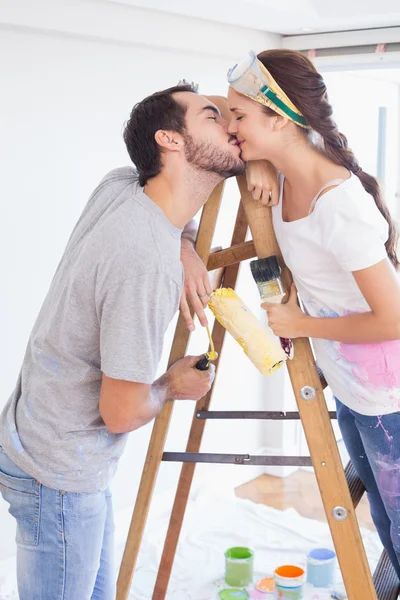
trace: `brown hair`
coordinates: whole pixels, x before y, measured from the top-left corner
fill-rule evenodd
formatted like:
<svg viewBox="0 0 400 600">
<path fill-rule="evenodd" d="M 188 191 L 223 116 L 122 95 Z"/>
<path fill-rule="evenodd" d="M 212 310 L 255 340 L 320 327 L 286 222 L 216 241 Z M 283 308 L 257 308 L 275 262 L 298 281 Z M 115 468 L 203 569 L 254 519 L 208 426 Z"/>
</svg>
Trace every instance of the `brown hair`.
<svg viewBox="0 0 400 600">
<path fill-rule="evenodd" d="M 157 130 L 163 129 L 175 131 L 182 134 L 186 131 L 186 118 L 187 106 L 175 99 L 174 94 L 178 92 L 189 92 L 198 93 L 195 84 L 189 84 L 184 81 L 176 86 L 155 93 L 147 97 L 133 107 L 129 119 L 125 124 L 123 136 L 130 157 L 138 171 L 140 186 L 144 186 L 150 179 L 158 175 L 162 168 L 160 148 L 154 137 Z"/>
<path fill-rule="evenodd" d="M 312 63 L 306 56 L 298 52 L 284 49 L 262 51 L 258 57 L 279 85 L 306 119 L 309 126 L 321 136 L 325 153 L 333 162 L 346 168 L 359 178 L 365 190 L 372 195 L 379 210 L 389 224 L 389 235 L 386 245 L 387 256 L 397 270 L 400 264 L 396 252 L 398 233 L 397 227 L 382 196 L 378 181 L 372 176 L 363 171 L 352 151 L 348 146 L 347 138 L 341 133 L 332 117 L 332 108 L 329 102 L 325 82 Z M 265 112 L 269 114 L 274 113 L 271 109 L 264 107 Z"/>
</svg>

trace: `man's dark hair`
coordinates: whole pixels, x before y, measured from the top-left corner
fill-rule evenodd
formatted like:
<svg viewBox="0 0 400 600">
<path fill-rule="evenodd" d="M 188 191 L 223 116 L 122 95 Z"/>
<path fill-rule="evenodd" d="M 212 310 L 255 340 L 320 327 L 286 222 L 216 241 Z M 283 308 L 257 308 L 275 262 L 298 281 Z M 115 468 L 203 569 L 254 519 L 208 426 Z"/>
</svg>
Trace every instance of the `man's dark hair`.
<svg viewBox="0 0 400 600">
<path fill-rule="evenodd" d="M 197 93 L 197 87 L 184 81 L 176 86 L 155 93 L 136 104 L 133 108 L 129 119 L 125 125 L 123 137 L 130 157 L 138 170 L 140 186 L 144 186 L 148 180 L 159 174 L 161 170 L 161 151 L 154 137 L 157 130 L 170 130 L 181 134 L 185 132 L 186 126 L 185 119 L 187 108 L 184 104 L 179 103 L 172 95 L 177 92 L 190 92 Z"/>
</svg>

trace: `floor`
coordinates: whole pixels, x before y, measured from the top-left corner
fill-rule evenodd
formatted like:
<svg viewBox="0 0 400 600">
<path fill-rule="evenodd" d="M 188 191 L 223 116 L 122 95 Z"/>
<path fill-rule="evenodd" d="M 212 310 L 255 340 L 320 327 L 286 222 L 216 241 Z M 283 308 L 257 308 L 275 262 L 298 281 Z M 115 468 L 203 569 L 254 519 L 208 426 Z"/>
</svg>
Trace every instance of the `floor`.
<svg viewBox="0 0 400 600">
<path fill-rule="evenodd" d="M 314 473 L 300 470 L 285 478 L 263 475 L 235 489 L 237 497 L 251 500 L 258 504 L 263 504 L 281 510 L 293 508 L 302 516 L 326 522 L 325 514 Z M 368 501 L 365 493 L 356 511 L 360 527 L 371 530 L 375 530 L 370 514 Z"/>
<path fill-rule="evenodd" d="M 277 566 L 285 564 L 297 564 L 305 567 L 307 554 L 310 548 L 331 548 L 332 542 L 329 527 L 324 519 L 313 473 L 301 471 L 285 479 L 263 476 L 238 488 L 236 498 L 223 482 L 215 482 L 214 486 L 195 485 L 188 503 L 167 596 L 167 600 L 217 600 L 220 589 L 227 588 L 224 579 L 226 549 L 235 546 L 251 547 L 255 551 L 254 567 L 255 575 L 253 584 L 264 577 L 269 577 Z M 130 600 L 149 600 L 152 596 L 155 581 L 175 493 L 172 487 L 154 496 L 151 513 L 146 529 L 130 595 Z M 19 600 L 16 588 L 15 556 L 0 562 L 0 600 Z M 128 506 L 115 513 L 116 565 L 120 564 L 132 515 L 132 507 Z M 374 571 L 382 549 L 376 532 L 363 528 L 363 540 L 369 563 Z M 331 600 L 329 588 L 319 589 L 306 586 L 304 600 Z M 339 567 L 337 565 L 334 589 L 343 590 Z M 265 600 L 251 585 L 248 593 L 253 600 Z M 249 497 L 252 501 L 241 499 Z M 314 518 L 319 515 L 321 520 Z"/>
</svg>

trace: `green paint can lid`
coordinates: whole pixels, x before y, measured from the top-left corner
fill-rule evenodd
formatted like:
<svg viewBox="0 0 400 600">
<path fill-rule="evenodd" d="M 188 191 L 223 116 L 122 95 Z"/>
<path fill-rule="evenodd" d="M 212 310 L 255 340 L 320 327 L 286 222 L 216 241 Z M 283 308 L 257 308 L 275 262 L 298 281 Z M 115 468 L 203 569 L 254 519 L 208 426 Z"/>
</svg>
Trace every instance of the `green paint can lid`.
<svg viewBox="0 0 400 600">
<path fill-rule="evenodd" d="M 232 588 L 230 589 L 226 589 L 219 592 L 219 596 L 220 600 L 247 600 L 249 599 L 249 595 L 246 590 L 244 590 L 237 588 Z"/>
</svg>

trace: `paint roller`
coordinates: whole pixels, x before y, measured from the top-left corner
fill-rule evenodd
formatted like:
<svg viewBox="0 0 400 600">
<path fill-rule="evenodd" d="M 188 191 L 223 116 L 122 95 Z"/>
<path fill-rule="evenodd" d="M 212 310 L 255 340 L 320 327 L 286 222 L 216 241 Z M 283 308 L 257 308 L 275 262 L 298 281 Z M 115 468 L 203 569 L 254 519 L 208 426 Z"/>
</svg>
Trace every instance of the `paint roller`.
<svg viewBox="0 0 400 600">
<path fill-rule="evenodd" d="M 263 375 L 269 375 L 282 366 L 287 359 L 287 355 L 271 333 L 255 316 L 236 293 L 230 288 L 218 288 L 211 296 L 208 305 L 217 320 L 234 338 L 240 345 L 248 357 Z"/>
</svg>

